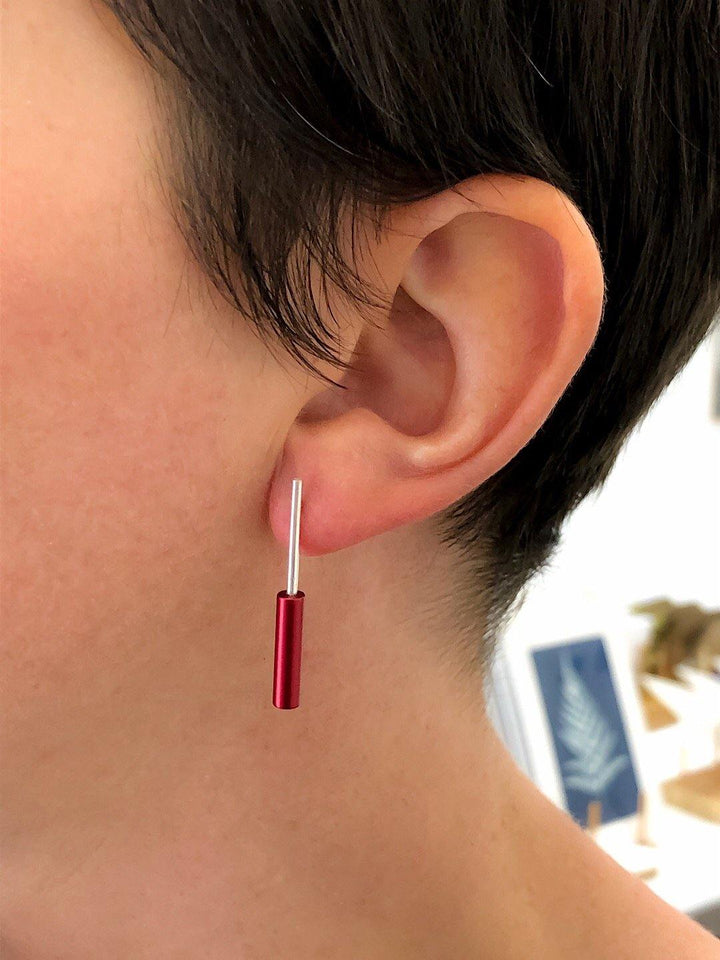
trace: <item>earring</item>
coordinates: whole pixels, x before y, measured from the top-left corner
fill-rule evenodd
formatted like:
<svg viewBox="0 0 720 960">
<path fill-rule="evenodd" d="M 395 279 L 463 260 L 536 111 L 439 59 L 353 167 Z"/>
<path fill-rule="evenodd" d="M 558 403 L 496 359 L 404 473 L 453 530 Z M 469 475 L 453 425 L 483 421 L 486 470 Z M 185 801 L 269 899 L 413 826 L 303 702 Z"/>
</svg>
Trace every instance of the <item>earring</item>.
<svg viewBox="0 0 720 960">
<path fill-rule="evenodd" d="M 302 638 L 304 593 L 298 589 L 299 567 L 299 546 L 302 481 L 294 478 L 292 482 L 287 589 L 278 592 L 276 599 L 275 650 L 273 689 L 273 705 L 280 709 L 291 709 L 299 706 L 299 696 Z"/>
</svg>

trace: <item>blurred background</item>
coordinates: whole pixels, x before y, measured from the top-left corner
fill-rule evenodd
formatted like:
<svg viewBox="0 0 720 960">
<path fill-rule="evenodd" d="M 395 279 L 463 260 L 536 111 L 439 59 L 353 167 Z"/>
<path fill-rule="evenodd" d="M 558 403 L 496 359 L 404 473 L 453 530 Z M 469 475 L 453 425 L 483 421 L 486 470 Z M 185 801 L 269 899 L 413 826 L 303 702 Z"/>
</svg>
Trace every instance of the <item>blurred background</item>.
<svg viewBox="0 0 720 960">
<path fill-rule="evenodd" d="M 720 328 L 715 331 L 634 432 L 602 490 L 579 507 L 566 524 L 560 546 L 551 565 L 532 581 L 504 634 L 488 686 L 489 714 L 521 767 L 553 801 L 568 811 L 618 863 L 642 877 L 660 896 L 720 935 Z"/>
</svg>

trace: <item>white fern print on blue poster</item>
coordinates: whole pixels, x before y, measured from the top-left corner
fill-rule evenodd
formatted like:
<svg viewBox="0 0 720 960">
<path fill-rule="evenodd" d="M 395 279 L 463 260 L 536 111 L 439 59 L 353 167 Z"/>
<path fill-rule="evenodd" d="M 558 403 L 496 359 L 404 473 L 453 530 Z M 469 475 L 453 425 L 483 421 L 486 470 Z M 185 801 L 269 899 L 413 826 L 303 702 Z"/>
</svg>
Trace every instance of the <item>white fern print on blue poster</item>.
<svg viewBox="0 0 720 960">
<path fill-rule="evenodd" d="M 593 637 L 534 650 L 532 655 L 550 728 L 568 811 L 581 826 L 587 826 L 588 805 L 594 801 L 601 801 L 603 823 L 636 813 L 638 804 L 638 785 L 621 710 L 602 638 Z"/>
</svg>

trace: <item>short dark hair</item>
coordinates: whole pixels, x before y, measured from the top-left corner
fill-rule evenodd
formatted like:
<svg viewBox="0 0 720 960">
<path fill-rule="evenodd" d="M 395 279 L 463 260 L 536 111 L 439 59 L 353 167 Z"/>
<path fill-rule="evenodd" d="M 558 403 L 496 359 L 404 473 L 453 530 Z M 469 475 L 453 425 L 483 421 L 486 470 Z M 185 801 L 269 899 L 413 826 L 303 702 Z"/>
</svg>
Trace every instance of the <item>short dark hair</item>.
<svg viewBox="0 0 720 960">
<path fill-rule="evenodd" d="M 105 0 L 141 51 L 170 84 L 174 116 L 170 137 L 180 173 L 176 185 L 181 221 L 191 248 L 215 283 L 273 344 L 278 342 L 302 363 L 338 359 L 338 332 L 319 309 L 308 271 L 313 262 L 353 297 L 367 296 L 339 249 L 338 226 L 342 214 L 370 206 L 381 217 L 392 204 L 425 197 L 478 174 L 502 173 L 542 178 L 569 194 L 589 222 L 601 249 L 606 277 L 607 302 L 596 343 L 545 425 L 503 470 L 436 517 L 441 540 L 458 548 L 465 586 L 456 606 L 465 624 L 494 631 L 531 573 L 547 562 L 568 511 L 605 479 L 625 436 L 703 339 L 720 299 L 720 16 L 714 0 L 206 0 Z"/>
</svg>

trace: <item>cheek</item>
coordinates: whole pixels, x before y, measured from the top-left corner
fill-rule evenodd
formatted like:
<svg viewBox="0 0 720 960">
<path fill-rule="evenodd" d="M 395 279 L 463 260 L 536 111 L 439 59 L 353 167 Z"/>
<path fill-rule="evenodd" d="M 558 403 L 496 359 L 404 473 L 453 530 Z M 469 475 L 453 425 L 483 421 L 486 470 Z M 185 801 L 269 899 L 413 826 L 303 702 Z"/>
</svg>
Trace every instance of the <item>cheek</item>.
<svg viewBox="0 0 720 960">
<path fill-rule="evenodd" d="M 48 262 L 40 249 L 32 265 L 2 264 L 5 276 L 22 276 L 22 283 L 10 283 L 3 300 L 4 323 L 2 380 L 4 483 L 3 559 L 5 626 L 17 632 L 17 643 L 35 658 L 80 656 L 89 638 L 121 643 L 129 628 L 167 617 L 183 567 L 224 548 L 231 537 L 227 515 L 242 527 L 241 501 L 231 483 L 233 458 L 241 452 L 229 446 L 225 421 L 235 416 L 239 435 L 243 434 L 242 406 L 230 390 L 224 346 L 185 304 L 174 302 L 134 258 L 114 268 L 110 285 L 105 263 L 85 258 L 43 269 Z M 237 362 L 233 370 L 240 381 L 246 370 Z"/>
<path fill-rule="evenodd" d="M 252 332 L 213 300 L 190 262 L 175 226 L 151 197 L 133 207 L 135 192 L 125 185 L 120 196 L 108 185 L 107 203 L 89 210 L 86 197 L 68 192 L 63 204 L 38 205 L 39 183 L 24 179 L 6 210 L 6 227 L 14 242 L 0 263 L 3 277 L 2 408 L 3 505 L 2 530 L 3 644 L 8 655 L 3 671 L 6 736 L 27 747 L 32 730 L 66 717 L 69 703 L 88 709 L 112 693 L 132 667 L 153 657 L 165 659 L 183 640 L 209 634 L 220 620 L 249 623 L 253 612 L 236 609 L 241 597 L 259 593 L 271 543 L 263 526 L 263 469 L 275 456 L 266 439 L 276 434 L 271 365 Z"/>
<path fill-rule="evenodd" d="M 37 9 L 25 19 L 14 9 L 15 64 L 7 111 L 8 149 L 3 158 L 2 346 L 4 635 L 14 634 L 14 654 L 42 662 L 114 627 L 137 604 L 142 580 L 153 577 L 157 556 L 179 544 L 179 516 L 218 495 L 208 483 L 220 454 L 212 428 L 222 406 L 222 385 L 212 381 L 212 363 L 194 364 L 193 350 L 208 352 L 211 337 L 199 319 L 193 329 L 186 304 L 173 301 L 182 277 L 183 252 L 152 189 L 147 154 L 150 120 L 142 81 L 115 53 L 104 61 L 88 23 L 49 19 Z"/>
<path fill-rule="evenodd" d="M 4 111 L 2 279 L 0 365 L 2 512 L 0 517 L 3 767 L 6 810 L 41 809 L 53 785 L 67 779 L 73 749 L 81 777 L 83 751 L 96 742 L 99 767 L 118 752 L 123 731 L 144 721 L 163 681 L 178 702 L 183 670 L 193 678 L 237 655 L 239 632 L 271 636 L 272 601 L 277 587 L 277 550 L 263 518 L 267 486 L 293 406 L 284 371 L 192 262 L 157 180 L 148 89 L 135 57 L 107 47 L 111 35 L 87 4 L 52 4 L 27 0 L 33 15 L 7 46 L 17 62 Z M 159 722 L 174 723 L 171 709 L 161 709 Z M 271 597 L 257 611 L 257 596 Z"/>
</svg>

